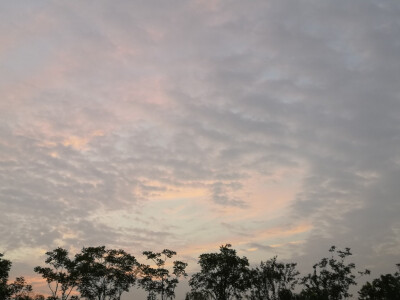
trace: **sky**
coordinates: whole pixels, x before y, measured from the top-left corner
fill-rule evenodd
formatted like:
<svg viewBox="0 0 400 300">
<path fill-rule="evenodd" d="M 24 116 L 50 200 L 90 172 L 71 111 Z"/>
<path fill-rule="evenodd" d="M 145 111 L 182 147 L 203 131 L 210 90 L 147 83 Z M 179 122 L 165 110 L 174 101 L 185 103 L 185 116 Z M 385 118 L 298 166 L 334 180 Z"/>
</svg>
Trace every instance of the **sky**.
<svg viewBox="0 0 400 300">
<path fill-rule="evenodd" d="M 169 248 L 178 252 L 178 258 L 189 263 L 188 272 L 198 271 L 197 258 L 200 253 L 217 251 L 220 245 L 229 243 L 253 264 L 273 257 L 295 261 L 306 271 L 334 245 L 352 248 L 358 267 L 372 269 L 372 279 L 382 272 L 394 272 L 400 253 L 400 4 L 397 0 L 274 0 L 62 1 L 0 1 L 0 252 L 13 261 L 13 276 L 24 276 L 40 290 L 43 286 L 32 270 L 35 265 L 44 265 L 45 252 L 62 246 L 74 254 L 83 247 L 103 245 L 112 248 L 123 248 L 142 260 L 141 251 Z"/>
</svg>

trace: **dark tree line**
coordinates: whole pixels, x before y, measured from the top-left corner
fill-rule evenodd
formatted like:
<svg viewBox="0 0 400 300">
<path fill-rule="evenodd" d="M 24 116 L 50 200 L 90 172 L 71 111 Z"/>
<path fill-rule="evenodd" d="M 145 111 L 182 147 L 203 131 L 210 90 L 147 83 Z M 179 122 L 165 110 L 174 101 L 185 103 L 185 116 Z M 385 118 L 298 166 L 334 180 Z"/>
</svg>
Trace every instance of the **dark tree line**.
<svg viewBox="0 0 400 300">
<path fill-rule="evenodd" d="M 58 248 L 46 253 L 45 267 L 38 266 L 33 269 L 46 280 L 51 295 L 47 297 L 33 294 L 32 288 L 23 277 L 17 277 L 14 282 L 9 282 L 9 272 L 12 264 L 0 254 L 0 300 L 120 300 L 123 293 L 128 291 L 133 287 L 145 289 L 148 300 L 167 300 L 175 298 L 175 290 L 181 277 L 187 277 L 186 263 L 176 260 L 170 261 L 177 253 L 167 248 L 161 252 L 145 251 L 146 263 L 139 263 L 134 256 L 122 250 L 111 249 L 102 246 L 84 248 L 72 258 L 66 249 Z M 191 289 L 186 296 L 185 300 L 230 300 L 237 299 L 260 300 L 336 300 L 353 298 L 349 288 L 356 285 L 357 277 L 369 274 L 368 270 L 360 272 L 353 263 L 346 262 L 352 254 L 349 248 L 341 250 L 331 246 L 329 257 L 323 258 L 313 266 L 313 272 L 302 277 L 296 268 L 297 264 L 279 262 L 276 256 L 251 269 L 247 257 L 239 257 L 229 243 L 220 247 L 219 252 L 201 254 L 198 261 L 200 271 L 192 275 L 189 281 Z M 400 300 L 400 265 L 399 263 L 397 273 L 384 275 L 364 284 L 358 293 L 358 300 Z"/>
<path fill-rule="evenodd" d="M 187 264 L 177 260 L 173 261 L 171 269 L 166 266 L 166 261 L 176 255 L 176 252 L 166 249 L 159 253 L 150 251 L 143 252 L 147 261 L 151 261 L 151 265 L 139 263 L 134 256 L 121 249 L 106 249 L 105 246 L 84 248 L 71 259 L 66 249 L 58 248 L 46 253 L 45 267 L 38 266 L 33 269 L 45 279 L 51 295 L 46 298 L 41 295 L 33 295 L 32 286 L 27 284 L 23 277 L 19 277 L 12 283 L 8 283 L 9 272 L 11 267 L 11 262 L 7 260 L 0 253 L 0 300 L 76 300 L 80 299 L 95 300 L 120 300 L 123 293 L 128 291 L 135 286 L 144 289 L 148 294 L 147 299 L 152 300 L 160 299 L 166 300 L 175 298 L 175 289 L 181 276 L 188 276 L 185 271 Z"/>
</svg>

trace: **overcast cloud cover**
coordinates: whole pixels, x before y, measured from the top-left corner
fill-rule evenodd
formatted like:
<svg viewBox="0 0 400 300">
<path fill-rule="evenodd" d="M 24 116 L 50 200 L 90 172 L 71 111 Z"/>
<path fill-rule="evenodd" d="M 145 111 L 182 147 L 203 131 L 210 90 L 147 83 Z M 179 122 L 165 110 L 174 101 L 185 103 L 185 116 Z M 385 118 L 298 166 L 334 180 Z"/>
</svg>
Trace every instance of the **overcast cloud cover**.
<svg viewBox="0 0 400 300">
<path fill-rule="evenodd" d="M 0 1 L 0 251 L 13 261 L 20 275 L 31 274 L 34 265 L 43 264 L 44 252 L 62 246 L 74 252 L 85 246 L 105 245 L 126 249 L 139 257 L 142 250 L 174 249 L 196 270 L 196 258 L 201 252 L 217 250 L 219 245 L 229 242 L 254 263 L 274 255 L 303 262 L 316 262 L 333 245 L 351 247 L 360 266 L 381 272 L 393 272 L 400 253 L 400 2 L 396 0 L 247 0 L 218 0 L 172 1 Z"/>
</svg>

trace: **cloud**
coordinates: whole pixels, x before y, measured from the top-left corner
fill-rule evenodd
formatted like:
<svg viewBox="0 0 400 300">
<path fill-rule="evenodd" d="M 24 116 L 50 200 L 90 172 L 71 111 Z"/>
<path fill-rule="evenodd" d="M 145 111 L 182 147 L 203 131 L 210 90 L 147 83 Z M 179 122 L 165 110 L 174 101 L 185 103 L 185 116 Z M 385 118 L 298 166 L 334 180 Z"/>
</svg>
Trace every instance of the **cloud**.
<svg viewBox="0 0 400 300">
<path fill-rule="evenodd" d="M 2 22 L 0 88 L 0 227 L 2 248 L 23 253 L 27 247 L 51 248 L 61 244 L 80 247 L 84 242 L 150 248 L 169 242 L 181 249 L 190 249 L 189 244 L 218 245 L 217 240 L 231 239 L 247 249 L 279 246 L 280 253 L 310 260 L 326 251 L 332 243 L 356 248 L 362 261 L 381 269 L 390 268 L 399 248 L 398 198 L 400 109 L 399 98 L 399 7 L 396 1 L 284 1 L 207 1 L 160 3 L 122 1 L 116 6 L 100 0 L 94 4 L 27 2 L 3 3 L 0 12 Z M 259 258 L 256 250 L 248 255 Z"/>
<path fill-rule="evenodd" d="M 228 190 L 236 190 L 241 187 L 241 185 L 237 183 L 231 183 L 227 185 L 220 182 L 217 182 L 212 184 L 212 198 L 214 202 L 225 205 L 229 205 L 243 207 L 245 204 L 242 200 L 234 198 L 230 198 L 227 194 Z"/>
</svg>

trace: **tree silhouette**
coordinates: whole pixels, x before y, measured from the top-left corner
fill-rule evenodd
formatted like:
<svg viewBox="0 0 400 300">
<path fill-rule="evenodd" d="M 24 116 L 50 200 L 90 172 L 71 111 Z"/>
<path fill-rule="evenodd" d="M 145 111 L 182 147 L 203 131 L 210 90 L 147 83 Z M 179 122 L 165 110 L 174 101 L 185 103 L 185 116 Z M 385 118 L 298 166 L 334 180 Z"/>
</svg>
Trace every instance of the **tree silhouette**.
<svg viewBox="0 0 400 300">
<path fill-rule="evenodd" d="M 157 299 L 157 295 L 161 295 L 161 300 L 170 299 L 175 298 L 175 288 L 179 282 L 178 278 L 182 276 L 187 277 L 185 270 L 188 264 L 180 261 L 174 261 L 172 275 L 165 265 L 167 260 L 175 256 L 177 252 L 166 249 L 162 250 L 164 251 L 156 253 L 151 251 L 144 251 L 143 254 L 147 259 L 152 261 L 155 265 L 155 268 L 149 265 L 143 264 L 140 266 L 142 278 L 139 281 L 140 286 L 145 289 L 148 293 L 147 299 Z"/>
<path fill-rule="evenodd" d="M 211 299 L 210 296 L 202 293 L 200 292 L 193 291 L 186 293 L 185 300 L 209 300 Z"/>
<path fill-rule="evenodd" d="M 357 273 L 361 276 L 370 273 L 368 270 L 356 272 L 355 264 L 346 262 L 352 254 L 349 247 L 341 250 L 332 245 L 329 251 L 331 255 L 322 259 L 313 266 L 313 272 L 299 280 L 295 263 L 279 263 L 276 256 L 266 261 L 261 261 L 260 265 L 250 270 L 247 257 L 239 257 L 230 244 L 221 245 L 218 253 L 204 253 L 199 256 L 200 271 L 194 274 L 189 281 L 191 291 L 186 294 L 185 300 L 229 300 L 238 299 L 261 300 L 337 300 L 351 298 L 350 287 L 356 284 Z M 146 251 L 142 253 L 152 265 L 138 263 L 135 257 L 122 250 L 108 249 L 104 246 L 84 248 L 70 260 L 67 250 L 60 248 L 47 252 L 46 267 L 37 266 L 33 269 L 46 280 L 51 292 L 47 300 L 120 300 L 123 293 L 128 291 L 138 280 L 139 286 L 148 292 L 147 300 L 170 300 L 175 298 L 175 290 L 181 276 L 187 277 L 186 271 L 187 263 L 174 261 L 170 270 L 167 261 L 176 255 L 175 251 L 166 249 L 161 252 Z M 396 264 L 398 270 L 393 274 L 382 275 L 371 282 L 366 282 L 358 293 L 360 300 L 400 300 L 400 264 Z M 14 282 L 8 284 L 9 274 L 12 264 L 0 254 L 0 300 L 45 300 L 43 295 L 33 295 L 32 286 L 25 281 L 24 277 L 17 277 Z M 298 295 L 293 292 L 298 281 L 304 288 Z M 74 289 L 80 292 L 80 296 L 72 295 Z"/>
<path fill-rule="evenodd" d="M 34 268 L 35 272 L 42 275 L 42 276 L 46 281 L 54 299 L 68 300 L 70 297 L 72 291 L 77 287 L 78 283 L 78 273 L 76 269 L 76 265 L 74 261 L 69 258 L 67 250 L 62 248 L 57 248 L 52 251 L 46 252 L 47 257 L 45 261 L 50 267 L 42 267 L 38 266 Z"/>
<path fill-rule="evenodd" d="M 4 254 L 0 253 L 0 299 L 6 299 L 9 295 L 9 291 L 7 283 L 8 281 L 9 273 L 12 264 L 10 260 L 3 259 Z"/>
<path fill-rule="evenodd" d="M 251 280 L 251 287 L 249 299 L 254 300 L 269 300 L 288 299 L 292 299 L 293 290 L 298 281 L 297 277 L 300 273 L 295 269 L 297 264 L 295 263 L 289 263 L 285 264 L 277 261 L 277 257 L 276 256 L 265 262 L 261 262 L 259 267 L 257 267 L 251 271 L 250 282 Z"/>
<path fill-rule="evenodd" d="M 349 248 L 345 248 L 345 250 L 336 250 L 336 246 L 332 246 L 329 251 L 333 255 L 329 258 L 324 258 L 319 262 L 313 266 L 314 271 L 303 278 L 301 282 L 304 288 L 300 295 L 302 299 L 329 300 L 334 300 L 350 298 L 353 295 L 348 292 L 351 285 L 356 285 L 356 276 L 353 272 L 355 268 L 355 263 L 346 263 L 346 258 L 352 255 Z M 361 275 L 369 273 L 368 269 L 363 272 L 357 272 Z M 339 257 L 335 258 L 335 253 Z"/>
<path fill-rule="evenodd" d="M 32 290 L 32 286 L 26 283 L 25 278 L 23 277 L 17 277 L 15 281 L 13 283 L 9 284 L 9 288 L 10 294 L 11 299 L 20 300 L 29 300 L 33 298 L 31 298 Z"/>
<path fill-rule="evenodd" d="M 230 244 L 227 244 L 220 247 L 220 253 L 206 253 L 200 255 L 199 260 L 201 271 L 193 275 L 189 282 L 193 292 L 197 292 L 201 294 L 217 300 L 227 300 L 235 298 L 241 299 L 249 288 L 249 282 L 248 278 L 249 274 L 249 265 L 247 257 L 240 257 L 236 255 L 236 250 L 232 249 Z"/>
<path fill-rule="evenodd" d="M 398 271 L 394 273 L 394 275 L 390 274 L 382 275 L 378 278 L 373 280 L 371 284 L 370 282 L 365 283 L 359 292 L 359 300 L 377 300 L 396 299 L 400 299 L 400 264 L 397 264 Z"/>
<path fill-rule="evenodd" d="M 104 245 L 99 247 L 93 247 L 83 248 L 81 252 L 75 256 L 76 269 L 79 275 L 79 280 L 78 289 L 83 297 L 88 299 L 107 300 L 119 300 L 123 292 L 127 292 L 132 285 L 136 283 L 137 263 L 135 257 L 127 253 L 123 250 L 106 249 Z"/>
<path fill-rule="evenodd" d="M 2 258 L 4 254 L 0 253 L 0 299 L 3 300 L 44 300 L 44 296 L 40 295 L 32 296 L 32 286 L 26 282 L 24 277 L 17 277 L 14 282 L 8 284 L 9 271 L 10 271 L 12 265 L 11 261 Z"/>
</svg>

